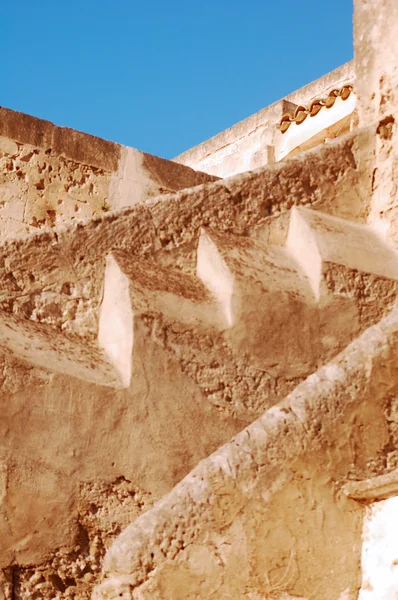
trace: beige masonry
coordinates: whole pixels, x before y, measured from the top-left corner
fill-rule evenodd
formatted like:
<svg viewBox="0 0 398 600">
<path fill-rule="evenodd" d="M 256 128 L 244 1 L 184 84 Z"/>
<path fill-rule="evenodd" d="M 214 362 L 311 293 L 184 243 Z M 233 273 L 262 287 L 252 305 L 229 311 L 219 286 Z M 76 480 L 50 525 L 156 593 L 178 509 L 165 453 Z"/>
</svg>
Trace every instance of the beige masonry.
<svg viewBox="0 0 398 600">
<path fill-rule="evenodd" d="M 351 116 L 355 107 L 355 95 L 347 102 L 341 101 L 331 109 L 323 109 L 317 117 L 308 119 L 303 127 L 294 128 L 286 135 L 282 135 L 276 126 L 285 113 L 293 113 L 298 106 L 310 104 L 314 99 L 324 97 L 332 90 L 355 81 L 355 72 L 353 60 L 319 79 L 221 133 L 176 157 L 176 162 L 219 176 L 225 177 L 260 167 L 280 160 L 297 147 L 306 144 L 310 147 L 316 143 L 314 139 L 311 145 L 308 141 L 318 135 L 318 143 L 326 138 L 333 138 L 349 130 L 351 121 L 347 116 Z"/>
<path fill-rule="evenodd" d="M 355 60 L 173 160 L 169 161 L 5 109 L 0 113 L 0 600 L 232 600 L 393 600 L 398 592 L 396 569 L 398 551 L 389 522 L 397 518 L 398 470 L 398 271 L 396 199 L 396 46 L 398 18 L 393 0 L 354 1 Z"/>
<path fill-rule="evenodd" d="M 142 202 L 151 197 L 214 180 L 214 177 L 179 166 L 172 162 L 129 148 L 62 127 L 56 127 L 51 123 L 0 107 L 0 218 L 2 239 L 12 238 L 16 234 L 25 234 L 46 226 L 54 226 L 66 220 L 86 218 Z"/>
</svg>

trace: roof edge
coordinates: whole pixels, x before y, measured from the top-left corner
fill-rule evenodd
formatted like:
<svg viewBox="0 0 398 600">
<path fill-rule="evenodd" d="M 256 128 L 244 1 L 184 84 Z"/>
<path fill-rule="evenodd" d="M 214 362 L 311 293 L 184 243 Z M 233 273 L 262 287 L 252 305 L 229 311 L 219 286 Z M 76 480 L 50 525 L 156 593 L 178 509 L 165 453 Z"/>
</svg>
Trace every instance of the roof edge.
<svg viewBox="0 0 398 600">
<path fill-rule="evenodd" d="M 225 146 L 232 143 L 256 130 L 260 126 L 276 125 L 289 108 L 289 103 L 306 105 L 320 95 L 327 95 L 331 89 L 345 83 L 351 83 L 355 78 L 355 68 L 354 59 L 346 63 L 284 97 L 223 131 L 195 146 L 185 151 L 173 159 L 176 162 L 189 166 L 216 152 Z"/>
</svg>

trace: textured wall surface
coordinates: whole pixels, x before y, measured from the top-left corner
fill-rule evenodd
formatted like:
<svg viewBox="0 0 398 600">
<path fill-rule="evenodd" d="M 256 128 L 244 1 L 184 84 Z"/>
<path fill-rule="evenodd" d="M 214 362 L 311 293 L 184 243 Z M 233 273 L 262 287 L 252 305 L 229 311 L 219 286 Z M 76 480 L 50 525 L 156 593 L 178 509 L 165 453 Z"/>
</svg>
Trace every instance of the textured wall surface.
<svg viewBox="0 0 398 600">
<path fill-rule="evenodd" d="M 397 356 L 398 352 L 396 174 L 396 66 L 379 47 L 386 38 L 395 46 L 395 8 L 388 0 L 357 1 L 354 9 L 356 70 L 349 64 L 177 159 L 185 164 L 165 160 L 0 108 L 0 600 L 212 599 L 217 600 L 346 600 L 378 598 L 379 589 L 366 568 L 363 522 L 379 502 L 398 496 Z M 275 163 L 275 140 L 284 134 L 277 127 L 283 114 L 355 79 L 352 100 L 355 120 L 340 127 L 339 111 L 322 105 L 310 137 L 290 135 L 287 159 Z M 370 26 L 369 7 L 390 17 Z M 221 179 L 190 167 L 222 175 L 259 167 Z M 305 126 L 296 121 L 287 130 L 294 133 Z"/>
<path fill-rule="evenodd" d="M 2 239 L 12 238 L 17 234 L 33 232 L 36 228 L 51 227 L 64 221 L 89 217 L 144 201 L 149 197 L 197 185 L 215 178 L 210 176 L 145 153 L 65 128 L 57 127 L 51 123 L 0 107 L 0 227 Z"/>
<path fill-rule="evenodd" d="M 283 139 L 276 127 L 285 113 L 293 113 L 298 106 L 310 104 L 314 99 L 321 98 L 328 94 L 331 90 L 340 88 L 344 84 L 353 82 L 355 78 L 355 72 L 353 60 L 313 82 L 290 94 L 285 98 L 275 103 L 193 148 L 188 150 L 174 159 L 177 162 L 218 176 L 225 177 L 260 167 L 279 160 L 279 147 Z"/>
</svg>

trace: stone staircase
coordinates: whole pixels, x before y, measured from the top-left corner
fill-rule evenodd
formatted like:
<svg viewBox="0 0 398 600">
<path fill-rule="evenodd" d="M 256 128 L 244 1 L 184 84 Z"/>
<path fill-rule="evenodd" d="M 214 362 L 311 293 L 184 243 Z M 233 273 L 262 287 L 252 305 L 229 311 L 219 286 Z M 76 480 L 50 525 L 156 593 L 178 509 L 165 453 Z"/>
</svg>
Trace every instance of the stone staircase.
<svg viewBox="0 0 398 600">
<path fill-rule="evenodd" d="M 260 134 L 242 139 L 243 124 L 178 158 L 178 164 L 0 108 L 0 397 L 2 417 L 0 424 L 0 599 L 183 600 L 187 599 L 238 600 L 393 600 L 370 585 L 370 575 L 361 571 L 362 527 L 368 504 L 398 494 L 397 295 L 398 267 L 395 209 L 395 107 L 389 94 L 370 116 L 364 108 L 362 76 L 358 61 L 354 79 L 351 64 L 312 86 L 307 101 L 334 87 L 358 81 L 359 128 L 329 142 L 316 125 L 321 144 L 307 151 L 278 162 L 270 144 L 284 134 L 277 129 L 282 109 L 293 106 L 295 96 L 258 118 L 269 135 L 258 152 Z M 211 175 L 190 169 L 191 164 L 208 164 Z M 240 174 L 239 166 L 254 162 L 263 166 Z M 363 3 L 357 0 L 356 27 L 360 27 Z"/>
<path fill-rule="evenodd" d="M 246 567 L 241 582 L 211 583 L 212 561 L 202 535 L 219 536 L 228 512 L 222 502 L 235 502 L 236 474 L 245 469 L 241 454 L 225 464 L 228 443 L 161 500 L 197 463 L 247 425 L 254 423 L 239 436 L 252 436 L 260 420 L 290 413 L 290 395 L 315 386 L 310 376 L 392 309 L 396 296 L 398 264 L 393 243 L 375 227 L 365 222 L 367 180 L 360 171 L 368 166 L 360 148 L 371 132 L 364 130 L 290 160 L 248 173 L 142 201 L 117 212 L 111 211 L 74 224 L 70 222 L 7 241 L 1 251 L 1 335 L 8 409 L 9 447 L 17 458 L 14 470 L 4 461 L 11 495 L 5 495 L 4 510 L 13 523 L 11 532 L 3 534 L 5 585 L 20 597 L 88 598 L 115 533 L 139 516 L 135 526 L 118 539 L 105 558 L 105 581 L 95 593 L 98 597 L 155 598 L 210 597 L 281 597 L 294 584 L 306 593 L 295 573 L 296 549 L 282 552 L 276 575 L 249 574 Z M 219 505 L 216 531 L 205 524 L 195 498 L 203 492 L 201 484 L 211 465 Z M 166 519 L 176 524 L 164 550 L 158 534 L 165 526 L 162 506 L 167 506 Z M 219 566 L 240 559 L 237 531 L 232 536 L 233 555 L 215 560 Z M 37 453 L 37 421 L 45 431 L 48 452 Z M 35 492 L 27 507 L 13 504 L 9 499 Z M 283 466 L 269 457 L 280 452 L 275 440 L 275 450 L 268 447 L 269 459 L 280 477 Z M 218 468 L 232 469 L 225 487 L 220 488 Z M 261 487 L 246 477 L 244 485 L 270 495 Z M 167 572 L 188 568 L 186 580 Z M 209 582 L 204 588 L 197 581 L 197 568 Z M 336 373 L 336 367 L 328 366 L 320 381 Z M 286 443 L 287 425 L 283 419 L 280 425 Z M 135 546 L 142 537 L 145 557 Z M 26 403 L 26 380 L 30 396 Z"/>
<path fill-rule="evenodd" d="M 385 467 L 384 461 L 396 456 L 396 440 L 385 426 L 386 398 L 396 400 L 396 382 L 393 375 L 396 368 L 397 352 L 398 313 L 396 307 L 392 313 L 364 332 L 337 357 L 309 377 L 281 402 L 270 409 L 201 463 L 166 496 L 123 531 L 107 552 L 104 562 L 105 581 L 94 591 L 93 599 L 134 598 L 248 598 L 252 599 L 357 598 L 360 586 L 361 531 L 365 505 L 348 498 L 343 483 L 347 480 L 370 477 Z M 367 481 L 367 495 L 355 493 L 369 502 L 382 498 L 387 486 L 376 476 L 374 485 Z M 397 493 L 397 470 L 391 472 L 389 495 Z"/>
<path fill-rule="evenodd" d="M 293 206 L 289 211 L 279 229 L 284 245 L 270 244 L 267 238 L 267 219 L 256 230 L 255 237 L 224 232 L 210 227 L 199 228 L 189 262 L 184 260 L 184 243 L 181 247 L 181 268 L 163 263 L 168 250 L 158 251 L 156 258 L 136 257 L 128 239 L 114 244 L 110 234 L 107 243 L 102 232 L 106 222 L 94 221 L 99 234 L 79 252 L 70 249 L 80 244 L 81 228 L 66 229 L 49 245 L 47 232 L 25 242 L 17 242 L 15 250 L 7 246 L 0 278 L 4 283 L 0 297 L 1 317 L 0 344 L 19 358 L 33 365 L 95 384 L 119 388 L 134 387 L 133 345 L 139 335 L 153 339 L 199 387 L 206 398 L 221 411 L 248 421 L 285 396 L 300 381 L 335 355 L 364 329 L 381 318 L 395 301 L 398 270 L 395 250 L 367 225 L 358 224 L 311 209 Z"/>
</svg>

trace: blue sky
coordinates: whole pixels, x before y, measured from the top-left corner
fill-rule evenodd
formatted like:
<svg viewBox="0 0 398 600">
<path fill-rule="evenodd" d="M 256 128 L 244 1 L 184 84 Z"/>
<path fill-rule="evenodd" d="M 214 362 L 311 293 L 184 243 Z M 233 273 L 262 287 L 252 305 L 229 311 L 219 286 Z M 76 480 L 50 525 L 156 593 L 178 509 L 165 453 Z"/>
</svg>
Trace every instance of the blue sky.
<svg viewBox="0 0 398 600">
<path fill-rule="evenodd" d="M 187 0 L 107 0 L 19 0 L 11 3 L 3 0 L 0 17 L 0 105 L 27 113 L 165 157 L 170 158 L 210 137 L 352 58 L 352 4 L 350 0 L 282 0 L 215 0 L 198 3 Z"/>
</svg>

